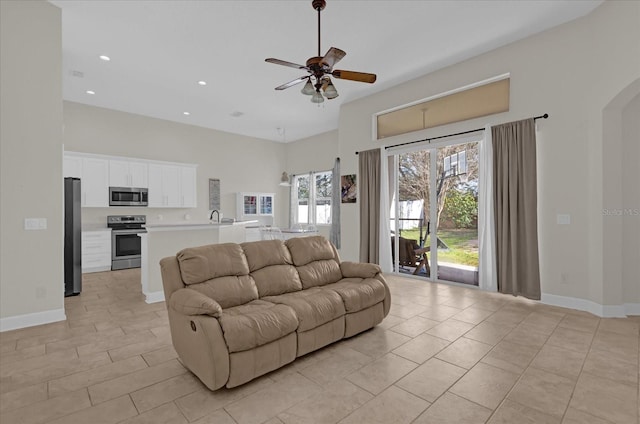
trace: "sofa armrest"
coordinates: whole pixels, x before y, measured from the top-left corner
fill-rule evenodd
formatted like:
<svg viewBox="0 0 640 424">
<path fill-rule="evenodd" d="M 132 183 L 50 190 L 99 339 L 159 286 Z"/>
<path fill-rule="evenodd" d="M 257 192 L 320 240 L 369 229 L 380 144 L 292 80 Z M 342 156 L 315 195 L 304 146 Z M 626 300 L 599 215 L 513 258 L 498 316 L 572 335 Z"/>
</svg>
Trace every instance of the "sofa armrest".
<svg viewBox="0 0 640 424">
<path fill-rule="evenodd" d="M 169 300 L 169 306 L 174 310 L 184 315 L 194 316 L 197 315 L 208 315 L 214 317 L 220 317 L 222 313 L 222 308 L 216 301 L 203 294 L 191 289 L 186 288 L 182 288 L 174 291 Z"/>
<path fill-rule="evenodd" d="M 381 273 L 381 269 L 379 265 L 370 263 L 362 263 L 345 261 L 345 262 L 340 263 L 340 267 L 343 277 L 348 278 L 352 277 L 367 278 L 372 278 Z"/>
</svg>

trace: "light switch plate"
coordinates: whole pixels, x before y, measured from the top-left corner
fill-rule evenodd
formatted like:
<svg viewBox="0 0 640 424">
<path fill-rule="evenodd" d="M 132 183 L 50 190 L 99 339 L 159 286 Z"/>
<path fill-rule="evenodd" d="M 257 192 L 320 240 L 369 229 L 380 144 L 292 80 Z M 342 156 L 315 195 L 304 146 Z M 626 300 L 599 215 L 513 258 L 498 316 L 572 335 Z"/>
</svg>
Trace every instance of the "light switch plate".
<svg viewBox="0 0 640 424">
<path fill-rule="evenodd" d="M 570 215 L 568 214 L 558 214 L 557 217 L 557 224 L 560 225 L 569 225 L 571 222 Z"/>
<path fill-rule="evenodd" d="M 42 230 L 47 229 L 47 219 L 45 218 L 25 218 L 24 223 L 24 229 L 27 230 Z"/>
</svg>

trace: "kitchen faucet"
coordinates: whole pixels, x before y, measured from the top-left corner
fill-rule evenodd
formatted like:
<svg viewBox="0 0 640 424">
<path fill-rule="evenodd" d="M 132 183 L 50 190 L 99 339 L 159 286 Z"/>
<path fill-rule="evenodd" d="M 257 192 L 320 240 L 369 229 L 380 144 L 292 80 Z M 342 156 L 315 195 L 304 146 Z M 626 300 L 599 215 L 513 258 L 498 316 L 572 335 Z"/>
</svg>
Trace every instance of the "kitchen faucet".
<svg viewBox="0 0 640 424">
<path fill-rule="evenodd" d="M 218 210 L 212 210 L 211 214 L 210 215 L 209 220 L 213 220 L 213 214 L 216 213 L 217 215 L 217 222 L 220 222 L 220 215 Z"/>
</svg>

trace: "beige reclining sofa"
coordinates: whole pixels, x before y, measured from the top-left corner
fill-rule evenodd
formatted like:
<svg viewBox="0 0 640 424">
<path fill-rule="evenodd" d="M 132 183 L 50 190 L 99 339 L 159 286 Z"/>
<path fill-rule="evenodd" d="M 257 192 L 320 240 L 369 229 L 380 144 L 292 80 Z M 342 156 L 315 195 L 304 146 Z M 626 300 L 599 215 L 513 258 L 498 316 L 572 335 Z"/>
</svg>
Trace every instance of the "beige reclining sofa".
<svg viewBox="0 0 640 424">
<path fill-rule="evenodd" d="M 323 236 L 292 238 L 285 242 L 278 240 L 259 241 L 240 244 L 218 244 L 184 249 L 175 256 L 162 259 L 160 264 L 173 344 L 183 364 L 213 391 L 225 385 L 229 388 L 240 385 L 291 362 L 296 358 L 346 337 L 351 337 L 378 324 L 389 313 L 390 293 L 379 267 L 374 264 L 341 262 L 333 245 Z"/>
</svg>

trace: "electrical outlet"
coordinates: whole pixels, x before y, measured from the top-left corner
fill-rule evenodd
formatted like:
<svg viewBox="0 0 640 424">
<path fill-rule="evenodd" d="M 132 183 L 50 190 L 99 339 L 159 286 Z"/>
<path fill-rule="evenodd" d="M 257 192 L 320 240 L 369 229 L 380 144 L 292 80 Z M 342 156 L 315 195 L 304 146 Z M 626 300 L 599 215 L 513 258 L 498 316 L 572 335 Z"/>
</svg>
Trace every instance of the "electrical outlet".
<svg viewBox="0 0 640 424">
<path fill-rule="evenodd" d="M 571 222 L 570 215 L 568 214 L 558 214 L 557 217 L 557 224 L 560 225 L 569 225 Z"/>
</svg>

